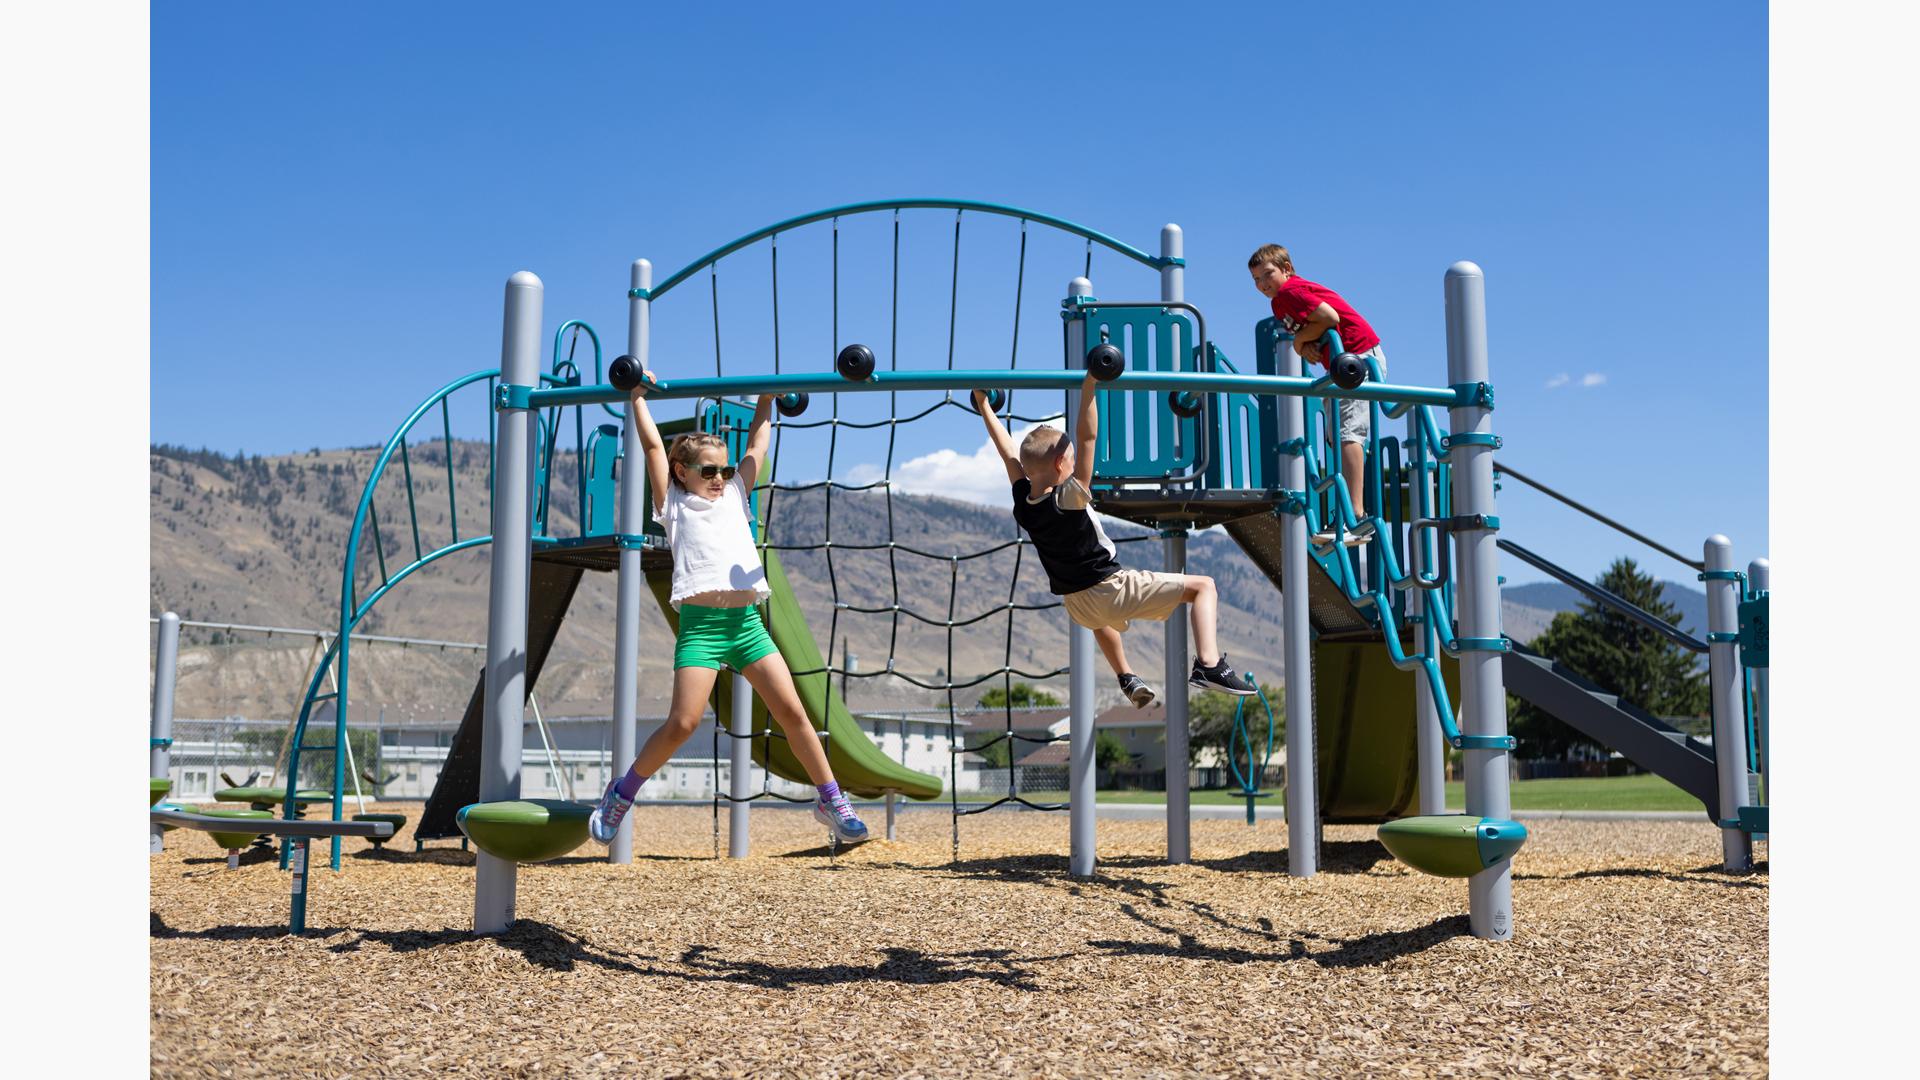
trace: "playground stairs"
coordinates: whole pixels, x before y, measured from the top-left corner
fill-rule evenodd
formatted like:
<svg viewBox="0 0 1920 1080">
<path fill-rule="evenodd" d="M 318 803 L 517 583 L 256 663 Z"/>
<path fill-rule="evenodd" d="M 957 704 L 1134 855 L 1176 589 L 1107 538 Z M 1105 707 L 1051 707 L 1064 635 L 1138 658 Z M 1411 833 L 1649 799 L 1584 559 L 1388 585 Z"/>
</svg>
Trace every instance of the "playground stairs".
<svg viewBox="0 0 1920 1080">
<path fill-rule="evenodd" d="M 1591 683 L 1562 664 L 1513 643 L 1504 655 L 1503 674 L 1507 692 L 1540 708 L 1587 737 L 1617 751 L 1641 767 L 1657 774 L 1701 801 L 1715 820 L 1720 818 L 1715 760 L 1710 746 L 1674 728 L 1639 707 Z"/>
</svg>

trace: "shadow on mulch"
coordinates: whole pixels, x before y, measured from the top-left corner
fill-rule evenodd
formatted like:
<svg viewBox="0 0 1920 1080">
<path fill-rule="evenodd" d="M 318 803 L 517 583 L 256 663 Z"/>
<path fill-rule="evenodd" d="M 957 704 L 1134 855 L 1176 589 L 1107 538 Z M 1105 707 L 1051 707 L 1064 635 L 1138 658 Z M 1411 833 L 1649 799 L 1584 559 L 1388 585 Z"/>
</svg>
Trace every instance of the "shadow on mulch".
<svg viewBox="0 0 1920 1080">
<path fill-rule="evenodd" d="M 242 851 L 238 861 L 241 867 L 277 863 L 277 847 L 251 846 Z M 227 869 L 227 856 L 223 853 L 213 857 L 186 857 L 181 860 L 184 866 L 209 866 L 221 871 Z"/>
<path fill-rule="evenodd" d="M 1007 949 L 987 949 L 949 954 L 902 948 L 881 949 L 882 958 L 872 964 L 787 965 L 718 956 L 711 945 L 690 944 L 670 967 L 661 957 L 601 948 L 579 936 L 538 921 L 516 920 L 505 933 L 489 939 L 498 946 L 521 954 L 530 964 L 564 974 L 584 964 L 628 974 L 656 976 L 694 982 L 729 982 L 780 990 L 884 981 L 912 985 L 928 985 L 975 980 L 1024 991 L 1040 990 L 1029 965 L 1070 958 L 1071 956 L 1019 957 Z M 399 953 L 409 953 L 474 942 L 477 935 L 465 930 L 356 931 L 354 938 L 329 947 L 333 953 L 353 953 L 370 942 Z M 169 932 L 166 936 L 234 938 L 284 936 L 284 929 L 257 927 L 226 927 L 198 933 Z M 340 931 L 313 931 L 324 936 Z"/>
<path fill-rule="evenodd" d="M 1464 915 L 1444 916 L 1424 926 L 1402 931 L 1385 931 L 1353 938 L 1331 938 L 1308 931 L 1289 936 L 1284 950 L 1259 950 L 1241 947 L 1203 944 L 1192 934 L 1156 923 L 1129 905 L 1122 905 L 1123 913 L 1150 928 L 1176 940 L 1149 942 L 1113 939 L 1088 941 L 1088 945 L 1113 955 L 1134 957 L 1151 956 L 1240 964 L 1308 961 L 1324 968 L 1351 968 L 1375 966 L 1424 951 L 1450 939 L 1471 936 L 1470 919 Z M 1282 936 L 1272 930 L 1270 920 L 1260 918 L 1261 931 L 1235 926 L 1208 913 L 1208 917 L 1223 925 L 1277 942 Z M 1308 951 L 1308 941 L 1331 943 L 1333 948 L 1315 952 Z"/>
<path fill-rule="evenodd" d="M 1563 874 L 1513 873 L 1514 880 L 1569 881 L 1602 878 L 1625 878 L 1658 879 L 1691 884 L 1705 884 L 1727 887 L 1764 890 L 1768 887 L 1765 881 L 1755 879 L 1764 873 L 1759 866 L 1753 874 L 1729 874 L 1719 864 L 1681 872 L 1677 872 L 1647 868 L 1623 867 L 1578 871 Z"/>
<path fill-rule="evenodd" d="M 1376 840 L 1323 841 L 1320 847 L 1319 870 L 1325 873 L 1365 874 L 1381 863 L 1392 861 L 1392 855 Z M 1285 847 L 1269 851 L 1258 851 L 1222 859 L 1195 860 L 1195 865 L 1222 872 L 1287 874 L 1288 851 Z"/>
<path fill-rule="evenodd" d="M 235 925 L 217 926 L 202 930 L 189 931 L 170 927 L 158 913 L 150 913 L 150 938 L 162 939 L 205 940 L 223 941 L 278 940 L 290 937 L 285 921 L 270 925 L 251 926 Z M 346 928 L 326 928 L 309 926 L 304 936 L 322 938 L 346 932 Z"/>
<path fill-rule="evenodd" d="M 399 864 L 427 864 L 469 867 L 475 865 L 475 852 L 457 847 L 432 847 L 416 851 L 388 847 L 376 848 L 370 847 L 344 854 L 346 857 L 358 860 Z"/>
</svg>

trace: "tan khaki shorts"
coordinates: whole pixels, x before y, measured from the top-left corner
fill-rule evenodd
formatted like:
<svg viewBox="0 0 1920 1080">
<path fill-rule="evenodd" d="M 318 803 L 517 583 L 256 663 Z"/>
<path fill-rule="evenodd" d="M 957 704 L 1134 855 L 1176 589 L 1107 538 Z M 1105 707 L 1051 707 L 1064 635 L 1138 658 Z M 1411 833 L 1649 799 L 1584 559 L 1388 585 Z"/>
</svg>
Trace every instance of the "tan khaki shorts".
<svg viewBox="0 0 1920 1080">
<path fill-rule="evenodd" d="M 1064 607 L 1075 622 L 1092 629 L 1107 627 L 1124 632 L 1132 619 L 1166 620 L 1182 602 L 1186 588 L 1184 575 L 1125 569 L 1107 578 L 1096 585 L 1063 597 Z"/>
</svg>

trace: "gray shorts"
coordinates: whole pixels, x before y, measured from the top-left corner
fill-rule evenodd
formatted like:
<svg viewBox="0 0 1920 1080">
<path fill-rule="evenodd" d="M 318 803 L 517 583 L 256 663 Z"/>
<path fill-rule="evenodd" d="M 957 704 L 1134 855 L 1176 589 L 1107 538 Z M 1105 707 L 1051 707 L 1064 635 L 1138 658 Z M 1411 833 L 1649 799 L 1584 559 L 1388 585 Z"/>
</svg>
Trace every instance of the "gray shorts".
<svg viewBox="0 0 1920 1080">
<path fill-rule="evenodd" d="M 1341 426 L 1341 442 L 1368 443 L 1370 436 L 1370 401 L 1343 398 L 1339 400 L 1339 411 Z M 1372 350 L 1358 355 L 1373 359 L 1383 380 L 1387 377 L 1387 366 L 1382 346 L 1376 345 Z"/>
</svg>

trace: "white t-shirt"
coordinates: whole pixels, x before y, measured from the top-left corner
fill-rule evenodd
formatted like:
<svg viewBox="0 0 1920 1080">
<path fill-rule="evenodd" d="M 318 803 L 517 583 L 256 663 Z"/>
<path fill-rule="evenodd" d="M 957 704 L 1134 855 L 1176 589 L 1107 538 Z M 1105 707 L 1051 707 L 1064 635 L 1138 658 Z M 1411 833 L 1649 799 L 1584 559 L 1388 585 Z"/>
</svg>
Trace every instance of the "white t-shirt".
<svg viewBox="0 0 1920 1080">
<path fill-rule="evenodd" d="M 719 500 L 710 500 L 669 482 L 662 524 L 673 555 L 674 564 L 670 602 L 677 611 L 685 598 L 715 591 L 752 591 L 759 602 L 771 596 L 750 528 L 750 509 L 743 477 L 738 473 L 725 486 Z"/>
</svg>

